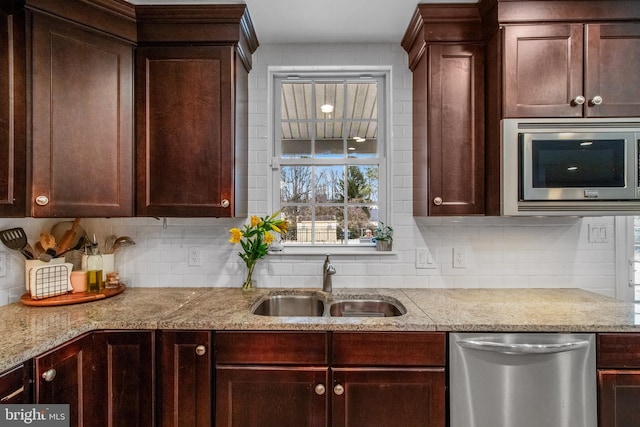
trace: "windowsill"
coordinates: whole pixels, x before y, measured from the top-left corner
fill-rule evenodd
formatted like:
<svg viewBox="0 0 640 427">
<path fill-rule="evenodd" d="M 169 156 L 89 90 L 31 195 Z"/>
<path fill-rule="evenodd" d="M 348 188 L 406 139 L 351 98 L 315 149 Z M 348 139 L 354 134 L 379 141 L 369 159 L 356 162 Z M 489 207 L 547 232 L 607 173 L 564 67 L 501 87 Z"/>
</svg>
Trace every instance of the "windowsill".
<svg viewBox="0 0 640 427">
<path fill-rule="evenodd" d="M 277 256 L 322 255 L 341 256 L 385 256 L 396 255 L 399 253 L 395 251 L 376 251 L 374 246 L 358 247 L 345 247 L 331 246 L 321 247 L 302 246 L 298 247 L 286 247 L 280 251 L 269 251 L 269 255 Z"/>
</svg>

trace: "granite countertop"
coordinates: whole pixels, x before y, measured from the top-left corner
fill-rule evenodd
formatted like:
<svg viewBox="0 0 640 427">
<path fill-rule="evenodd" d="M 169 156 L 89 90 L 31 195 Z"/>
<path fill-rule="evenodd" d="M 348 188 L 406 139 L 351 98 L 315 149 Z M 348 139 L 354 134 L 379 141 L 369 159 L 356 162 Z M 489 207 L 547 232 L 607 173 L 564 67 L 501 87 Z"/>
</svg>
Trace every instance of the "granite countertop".
<svg viewBox="0 0 640 427">
<path fill-rule="evenodd" d="M 318 290 L 274 289 L 261 289 L 245 292 L 238 288 L 129 288 L 124 293 L 111 298 L 80 304 L 55 307 L 30 307 L 17 302 L 0 308 L 0 322 L 3 331 L 0 337 L 0 372 L 40 354 L 85 332 L 100 329 L 129 329 L 288 330 L 326 331 L 490 331 L 605 332 L 640 332 L 640 316 L 635 316 L 635 305 L 578 289 L 337 289 L 331 295 Z M 314 294 L 328 301 L 346 298 L 360 298 L 373 295 L 382 295 L 387 299 L 395 299 L 405 306 L 407 313 L 398 317 L 373 318 L 351 317 L 268 317 L 250 314 L 250 309 L 262 296 L 273 294 Z"/>
</svg>

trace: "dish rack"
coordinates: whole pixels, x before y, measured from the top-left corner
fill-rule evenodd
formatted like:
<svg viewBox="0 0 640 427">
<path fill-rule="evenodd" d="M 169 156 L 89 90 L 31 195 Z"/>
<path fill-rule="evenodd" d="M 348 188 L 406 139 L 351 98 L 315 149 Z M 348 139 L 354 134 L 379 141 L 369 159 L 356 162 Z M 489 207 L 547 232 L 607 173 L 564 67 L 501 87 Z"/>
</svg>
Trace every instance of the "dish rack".
<svg viewBox="0 0 640 427">
<path fill-rule="evenodd" d="M 26 272 L 26 283 L 27 289 L 33 299 L 42 299 L 65 294 L 73 289 L 70 282 L 70 277 L 73 266 L 73 263 L 56 262 L 58 263 L 45 263 L 38 261 L 27 261 Z"/>
</svg>

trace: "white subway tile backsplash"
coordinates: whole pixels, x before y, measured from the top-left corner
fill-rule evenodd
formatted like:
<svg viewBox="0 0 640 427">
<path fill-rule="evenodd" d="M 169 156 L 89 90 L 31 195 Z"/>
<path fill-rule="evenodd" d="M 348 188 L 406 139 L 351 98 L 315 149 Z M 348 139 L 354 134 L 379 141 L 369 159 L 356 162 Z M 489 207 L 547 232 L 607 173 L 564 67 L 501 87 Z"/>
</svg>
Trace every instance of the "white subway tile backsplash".
<svg viewBox="0 0 640 427">
<path fill-rule="evenodd" d="M 269 66 L 392 66 L 391 92 L 392 109 L 391 128 L 392 218 L 395 234 L 394 256 L 331 256 L 337 272 L 333 277 L 333 288 L 439 288 L 578 287 L 614 297 L 616 284 L 614 218 L 532 217 L 469 217 L 413 218 L 412 213 L 412 76 L 407 66 L 407 56 L 397 44 L 344 45 L 261 45 L 254 56 L 254 65 L 250 75 L 249 112 L 249 208 L 251 213 L 267 214 L 270 174 L 268 166 L 272 127 L 269 111 Z M 242 226 L 246 219 L 186 218 L 166 218 L 167 227 L 163 229 L 163 219 L 145 218 L 112 218 L 108 219 L 83 219 L 82 226 L 102 240 L 107 234 L 130 235 L 137 243 L 116 254 L 116 263 L 125 282 L 132 287 L 240 286 L 247 270 L 237 254 L 239 247 L 228 243 L 229 228 Z M 258 287 L 321 288 L 323 256 L 288 256 L 272 255 L 258 263 L 254 277 Z M 0 279 L 0 305 L 17 300 L 24 291 L 24 262 L 20 256 L 8 251 L 8 275 Z M 49 229 L 61 219 L 0 218 L 0 230 L 22 225 L 33 242 L 41 231 Z M 436 269 L 415 269 L 415 247 L 428 247 L 434 257 Z M 608 243 L 588 243 L 588 225 L 594 221 L 607 227 Z M 195 245 L 202 249 L 203 267 L 188 267 L 187 248 Z M 455 269 L 452 264 L 453 246 L 465 247 L 466 269 Z"/>
</svg>

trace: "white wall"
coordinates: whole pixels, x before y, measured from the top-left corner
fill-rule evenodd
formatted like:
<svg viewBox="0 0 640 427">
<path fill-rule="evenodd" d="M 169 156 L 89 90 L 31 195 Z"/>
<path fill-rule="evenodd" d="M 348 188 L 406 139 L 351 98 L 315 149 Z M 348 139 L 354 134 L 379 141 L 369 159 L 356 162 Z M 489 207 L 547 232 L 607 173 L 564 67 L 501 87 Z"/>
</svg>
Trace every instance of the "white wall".
<svg viewBox="0 0 640 427">
<path fill-rule="evenodd" d="M 395 256 L 334 256 L 333 261 L 338 273 L 333 277 L 334 288 L 347 287 L 580 287 L 615 297 L 615 251 L 613 218 L 430 218 L 414 219 L 412 215 L 411 142 L 411 74 L 407 67 L 407 56 L 398 44 L 355 45 L 291 45 L 261 45 L 254 57 L 254 67 L 250 75 L 250 142 L 249 212 L 261 215 L 268 214 L 268 148 L 271 143 L 268 109 L 268 66 L 361 65 L 392 66 L 392 195 Z M 245 273 L 236 248 L 228 242 L 228 228 L 243 225 L 244 219 L 218 219 L 168 218 L 166 229 L 162 221 L 150 218 L 83 219 L 81 223 L 90 235 L 96 234 L 99 239 L 108 234 L 128 235 L 136 239 L 137 245 L 122 250 L 115 257 L 125 283 L 136 287 L 239 286 Z M 271 256 L 259 262 L 254 276 L 259 287 L 321 287 L 322 256 Z M 8 275 L 0 278 L 0 306 L 17 300 L 24 291 L 24 267 L 21 255 L 0 246 L 0 250 L 7 250 Z M 59 219 L 22 219 L 0 218 L 0 230 L 21 225 L 33 241 Z M 437 268 L 416 270 L 415 265 L 415 247 L 428 247 L 434 256 Z M 589 224 L 602 225 L 607 231 L 608 243 L 588 243 Z M 202 267 L 187 267 L 187 251 L 190 246 L 200 246 L 204 262 Z M 466 269 L 452 269 L 452 247 L 463 247 L 466 254 Z"/>
</svg>

